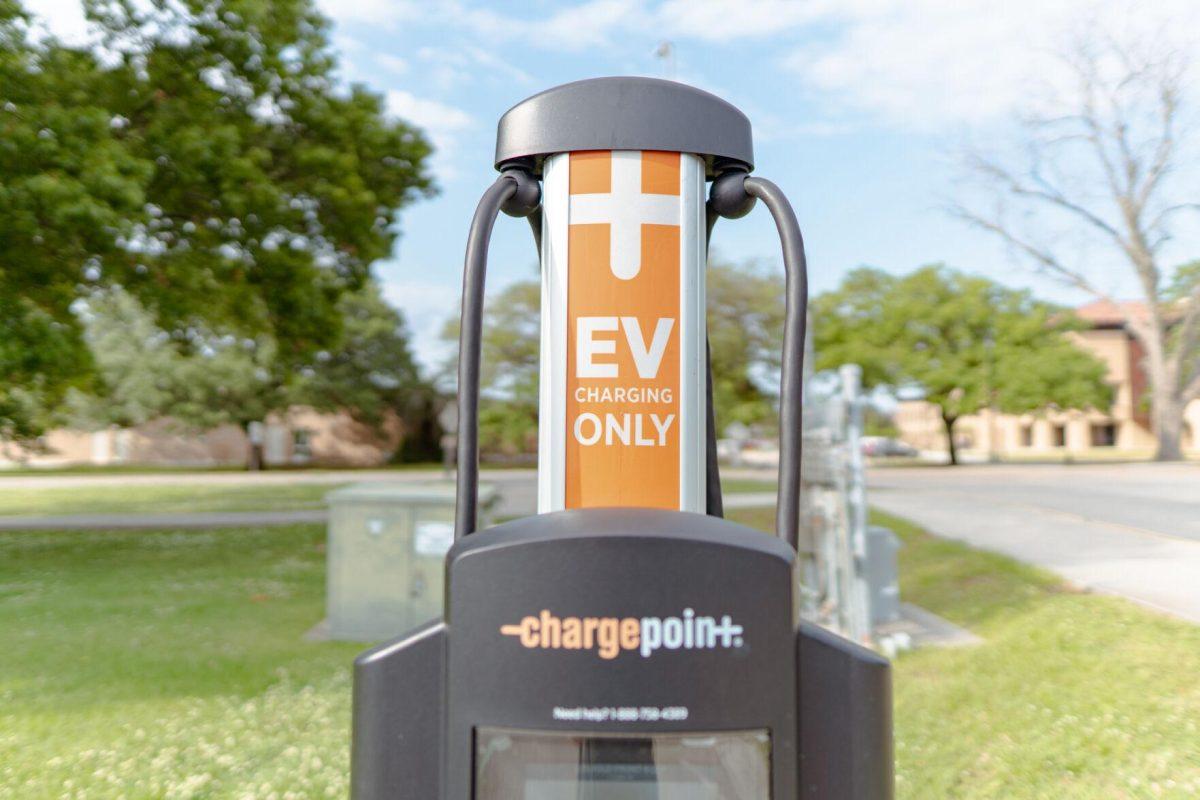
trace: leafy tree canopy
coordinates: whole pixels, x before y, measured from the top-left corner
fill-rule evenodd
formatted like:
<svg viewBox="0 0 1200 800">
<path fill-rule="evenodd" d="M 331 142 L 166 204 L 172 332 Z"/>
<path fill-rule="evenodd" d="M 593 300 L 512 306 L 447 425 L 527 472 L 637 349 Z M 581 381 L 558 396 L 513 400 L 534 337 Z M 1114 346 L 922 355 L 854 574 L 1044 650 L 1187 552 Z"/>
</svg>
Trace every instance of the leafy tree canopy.
<svg viewBox="0 0 1200 800">
<path fill-rule="evenodd" d="M 344 294 L 338 302 L 342 336 L 332 349 L 315 354 L 310 363 L 293 372 L 282 369 L 274 341 L 266 335 L 253 339 L 195 331 L 187 344 L 173 339 L 132 295 L 120 289 L 96 293 L 87 303 L 85 337 L 98 368 L 97 392 L 71 391 L 68 403 L 72 422 L 84 428 L 108 425 L 133 426 L 164 416 L 187 428 L 205 429 L 229 422 L 244 428 L 298 404 L 326 412 L 345 411 L 359 421 L 381 430 L 389 419 L 399 414 L 413 427 L 419 427 L 431 413 L 432 389 L 422 380 L 410 348 L 403 316 L 385 302 L 377 284 L 371 280 L 357 291 Z M 250 453 L 252 465 L 259 454 Z"/>
<path fill-rule="evenodd" d="M 27 20 L 18 3 L 0 0 L 0 377 L 0 441 L 28 441 L 36 437 L 70 386 L 85 381 L 90 362 L 71 308 L 85 282 L 102 260 L 117 255 L 116 236 L 128 228 L 127 217 L 141 213 L 149 168 L 120 144 L 111 126 L 112 115 L 86 92 L 86 77 L 95 73 L 96 63 L 91 55 L 54 46 L 39 48 L 30 43 L 25 33 Z"/>
<path fill-rule="evenodd" d="M 1053 406 L 1068 408 L 1106 408 L 1111 402 L 1111 388 L 1105 383 L 1106 365 L 1071 341 L 1068 334 L 1079 326 L 1066 310 L 1035 299 L 1027 290 L 1012 290 L 990 280 L 937 266 L 927 266 L 900 277 L 870 267 L 853 270 L 837 289 L 815 298 L 811 312 L 817 368 L 833 368 L 848 362 L 862 365 L 864 386 L 919 387 L 927 401 L 939 407 L 950 440 L 951 458 L 954 462 L 953 425 L 958 418 L 990 406 L 1007 413 L 1025 413 Z"/>
<path fill-rule="evenodd" d="M 718 262 L 710 265 L 706 276 L 708 337 L 713 373 L 714 402 L 718 432 L 731 423 L 772 425 L 775 421 L 774 406 L 779 374 L 785 311 L 783 274 L 762 270 L 755 264 L 738 264 Z"/>
<path fill-rule="evenodd" d="M 390 414 L 401 414 L 409 418 L 420 417 L 431 398 L 431 390 L 422 378 L 411 349 L 408 329 L 403 315 L 387 303 L 377 283 L 371 281 L 357 291 L 343 295 L 338 304 L 344 334 L 337 347 L 317 354 L 311 365 L 302 369 L 290 396 L 294 403 L 329 412 L 348 411 L 357 421 L 381 429 Z"/>
<path fill-rule="evenodd" d="M 66 406 L 69 422 L 84 428 L 106 425 L 135 426 L 163 416 L 185 429 L 202 430 L 229 423 L 244 429 L 289 406 L 288 376 L 281 367 L 274 340 L 265 334 L 251 339 L 194 327 L 187 342 L 178 341 L 159 328 L 153 315 L 132 295 L 118 288 L 94 293 L 81 315 L 86 321 L 85 336 L 97 369 L 92 391 L 71 390 Z M 253 446 L 247 456 L 251 467 L 261 467 L 261 451 Z"/>
<path fill-rule="evenodd" d="M 308 0 L 87 1 L 84 7 L 101 40 L 98 48 L 74 48 L 52 40 L 30 45 L 20 8 L 10 0 L 0 2 L 0 295 L 14 299 L 1 307 L 0 357 L 29 352 L 20 365 L 0 364 L 7 379 L 0 393 L 1 436 L 35 433 L 40 424 L 26 403 L 21 420 L 8 411 L 14 397 L 40 397 L 43 412 L 72 384 L 82 381 L 89 357 L 71 308 L 97 290 L 120 286 L 154 315 L 156 326 L 196 353 L 223 341 L 252 342 L 257 374 L 269 348 L 274 377 L 309 363 L 341 339 L 340 297 L 363 286 L 372 262 L 392 252 L 400 209 L 432 188 L 425 164 L 431 148 L 419 130 L 385 116 L 382 98 L 361 86 L 340 86 L 328 40 L 328 23 Z"/>
<path fill-rule="evenodd" d="M 540 340 L 540 283 L 535 280 L 511 284 L 486 301 L 483 324 L 480 421 L 480 445 L 483 452 L 511 454 L 533 451 L 536 447 Z M 457 343 L 459 335 L 459 319 L 453 318 L 446 323 L 441 338 L 448 343 Z M 457 347 L 452 357 L 443 370 L 449 380 L 454 373 L 457 362 Z"/>
<path fill-rule="evenodd" d="M 96 90 L 114 114 L 126 147 L 153 170 L 146 185 L 146 215 L 127 244 L 137 264 L 122 284 L 155 311 L 161 326 L 183 336 L 196 319 L 246 335 L 271 334 L 284 361 L 300 361 L 338 339 L 338 296 L 363 284 L 373 261 L 391 254 L 399 209 L 431 187 L 423 165 L 431 148 L 417 130 L 385 117 L 382 98 L 361 86 L 340 90 L 328 41 L 328 24 L 308 0 L 157 1 L 148 8 L 132 0 L 89 1 L 86 7 L 120 61 L 98 73 Z"/>
</svg>

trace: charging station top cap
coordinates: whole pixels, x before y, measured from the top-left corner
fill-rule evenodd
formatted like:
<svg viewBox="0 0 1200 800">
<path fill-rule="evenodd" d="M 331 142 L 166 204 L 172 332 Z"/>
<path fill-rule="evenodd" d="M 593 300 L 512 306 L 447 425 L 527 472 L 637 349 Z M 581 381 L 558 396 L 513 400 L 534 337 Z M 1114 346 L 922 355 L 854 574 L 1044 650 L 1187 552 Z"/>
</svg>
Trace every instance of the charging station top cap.
<svg viewBox="0 0 1200 800">
<path fill-rule="evenodd" d="M 753 166 L 752 128 L 747 117 L 731 104 L 707 92 L 675 81 L 638 77 L 602 77 L 569 83 L 541 92 L 512 107 L 499 119 L 495 163 L 497 170 L 514 161 L 531 165 L 535 175 L 541 175 L 543 157 L 558 153 L 588 150 L 656 150 L 693 153 L 705 158 L 709 177 L 714 177 L 716 163 L 733 161 L 751 170 Z"/>
</svg>

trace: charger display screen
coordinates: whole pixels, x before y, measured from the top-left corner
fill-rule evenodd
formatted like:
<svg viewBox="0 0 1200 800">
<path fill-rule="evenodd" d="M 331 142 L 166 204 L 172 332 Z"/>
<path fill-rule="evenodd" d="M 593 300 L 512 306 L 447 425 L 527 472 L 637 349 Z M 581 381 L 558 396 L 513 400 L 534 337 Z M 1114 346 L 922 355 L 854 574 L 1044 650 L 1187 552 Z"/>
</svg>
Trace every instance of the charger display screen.
<svg viewBox="0 0 1200 800">
<path fill-rule="evenodd" d="M 523 731 L 482 727 L 476 730 L 475 800 L 770 800 L 770 736 L 766 730 L 682 734 L 600 735 Z"/>
</svg>

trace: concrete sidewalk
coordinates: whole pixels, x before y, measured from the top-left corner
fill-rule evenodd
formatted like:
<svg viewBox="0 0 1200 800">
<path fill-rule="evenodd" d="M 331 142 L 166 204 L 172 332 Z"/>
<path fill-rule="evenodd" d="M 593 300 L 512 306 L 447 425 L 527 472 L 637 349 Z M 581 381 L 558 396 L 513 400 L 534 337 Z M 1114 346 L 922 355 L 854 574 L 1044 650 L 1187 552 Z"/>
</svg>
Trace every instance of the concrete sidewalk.
<svg viewBox="0 0 1200 800">
<path fill-rule="evenodd" d="M 1200 623 L 1200 468 L 1186 464 L 1122 464 L 1065 466 L 1013 465 L 951 468 L 875 469 L 868 474 L 870 505 L 913 521 L 938 535 L 1006 555 L 1049 569 L 1081 588 L 1125 597 L 1147 606 Z"/>
</svg>

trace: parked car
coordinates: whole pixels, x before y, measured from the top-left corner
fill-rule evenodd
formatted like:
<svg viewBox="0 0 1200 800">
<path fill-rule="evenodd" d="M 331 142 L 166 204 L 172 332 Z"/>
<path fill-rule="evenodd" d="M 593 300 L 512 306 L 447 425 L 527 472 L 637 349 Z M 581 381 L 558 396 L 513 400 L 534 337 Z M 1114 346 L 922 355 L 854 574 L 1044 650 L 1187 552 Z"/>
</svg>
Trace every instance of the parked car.
<svg viewBox="0 0 1200 800">
<path fill-rule="evenodd" d="M 861 440 L 862 453 L 867 456 L 876 457 L 914 457 L 918 455 L 918 450 L 910 445 L 896 438 L 880 436 L 863 436 Z"/>
</svg>

